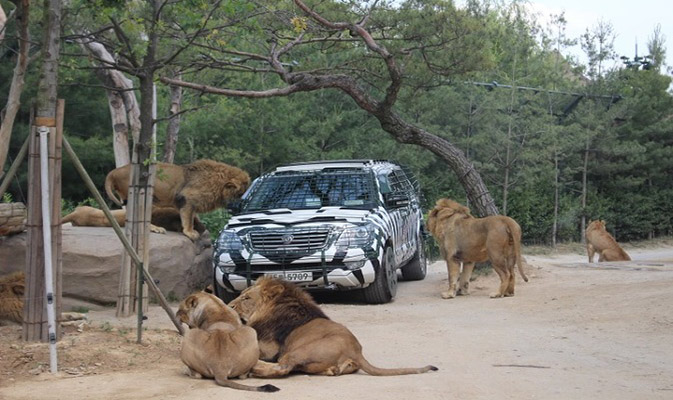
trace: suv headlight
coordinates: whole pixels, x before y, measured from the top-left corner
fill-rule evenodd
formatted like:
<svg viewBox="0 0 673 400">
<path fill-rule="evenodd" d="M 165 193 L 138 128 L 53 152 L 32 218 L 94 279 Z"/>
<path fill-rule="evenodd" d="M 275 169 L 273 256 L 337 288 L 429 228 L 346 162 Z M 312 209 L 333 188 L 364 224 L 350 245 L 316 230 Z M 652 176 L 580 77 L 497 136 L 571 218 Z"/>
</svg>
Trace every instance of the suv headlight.
<svg viewBox="0 0 673 400">
<path fill-rule="evenodd" d="M 370 247 L 374 239 L 375 230 L 373 224 L 367 224 L 365 225 L 361 225 L 344 229 L 336 243 L 336 247 L 349 248 L 359 248 Z"/>
<path fill-rule="evenodd" d="M 218 238 L 216 243 L 217 249 L 221 252 L 241 251 L 244 247 L 242 242 L 236 231 L 228 230 L 222 230 Z"/>
</svg>

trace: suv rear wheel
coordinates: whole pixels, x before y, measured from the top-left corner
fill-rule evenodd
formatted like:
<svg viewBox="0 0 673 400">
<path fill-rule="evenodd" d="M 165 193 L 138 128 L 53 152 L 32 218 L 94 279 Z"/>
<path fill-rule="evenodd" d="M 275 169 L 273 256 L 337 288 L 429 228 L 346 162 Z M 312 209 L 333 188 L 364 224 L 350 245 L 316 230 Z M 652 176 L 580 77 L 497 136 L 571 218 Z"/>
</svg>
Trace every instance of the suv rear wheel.
<svg viewBox="0 0 673 400">
<path fill-rule="evenodd" d="M 403 267 L 401 268 L 402 278 L 407 281 L 422 280 L 425 278 L 427 271 L 427 260 L 424 245 L 423 233 L 419 232 L 416 245 L 417 249 L 415 254 L 411 260 Z"/>
<path fill-rule="evenodd" d="M 397 272 L 394 263 L 394 259 L 393 252 L 391 247 L 386 247 L 382 263 L 376 274 L 375 280 L 367 287 L 363 289 L 362 288 L 364 299 L 367 303 L 374 304 L 381 304 L 390 302 L 396 293 L 397 287 Z"/>
</svg>

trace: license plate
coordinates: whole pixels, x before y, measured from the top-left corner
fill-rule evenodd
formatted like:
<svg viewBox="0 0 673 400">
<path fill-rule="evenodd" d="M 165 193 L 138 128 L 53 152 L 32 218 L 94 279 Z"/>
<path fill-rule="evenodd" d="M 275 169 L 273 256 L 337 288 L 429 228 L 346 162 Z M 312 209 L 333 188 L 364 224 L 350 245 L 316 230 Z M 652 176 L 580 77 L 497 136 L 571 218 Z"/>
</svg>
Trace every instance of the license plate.
<svg viewBox="0 0 673 400">
<path fill-rule="evenodd" d="M 296 272 L 281 272 L 266 274 L 275 278 L 282 279 L 291 282 L 308 282 L 313 280 L 311 272 L 303 272 L 300 271 Z"/>
</svg>

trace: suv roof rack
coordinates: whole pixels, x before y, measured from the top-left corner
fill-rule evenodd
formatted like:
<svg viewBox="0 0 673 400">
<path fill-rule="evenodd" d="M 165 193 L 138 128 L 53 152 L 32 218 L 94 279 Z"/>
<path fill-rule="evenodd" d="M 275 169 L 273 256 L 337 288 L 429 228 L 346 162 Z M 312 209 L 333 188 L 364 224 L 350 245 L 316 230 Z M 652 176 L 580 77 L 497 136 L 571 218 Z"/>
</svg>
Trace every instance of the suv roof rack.
<svg viewBox="0 0 673 400">
<path fill-rule="evenodd" d="M 344 159 L 338 160 L 326 160 L 314 161 L 291 163 L 276 167 L 274 171 L 278 171 L 295 170 L 296 168 L 305 166 L 309 169 L 319 169 L 328 166 L 337 165 L 347 167 L 365 166 L 369 164 L 386 163 L 390 163 L 395 165 L 399 165 L 397 162 L 389 160 L 379 159 L 354 159 L 350 160 Z"/>
</svg>

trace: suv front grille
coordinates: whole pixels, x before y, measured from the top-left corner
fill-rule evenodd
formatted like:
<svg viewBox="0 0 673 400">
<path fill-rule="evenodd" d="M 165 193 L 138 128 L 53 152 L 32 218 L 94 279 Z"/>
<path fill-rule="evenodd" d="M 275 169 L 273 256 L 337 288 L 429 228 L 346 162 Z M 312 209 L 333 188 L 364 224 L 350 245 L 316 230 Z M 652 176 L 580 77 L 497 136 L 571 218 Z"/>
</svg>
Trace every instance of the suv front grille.
<svg viewBox="0 0 673 400">
<path fill-rule="evenodd" d="M 249 233 L 251 246 L 253 250 L 262 254 L 269 252 L 289 252 L 308 253 L 320 250 L 324 248 L 330 233 L 329 229 L 323 228 L 314 228 L 316 229 L 284 230 L 279 230 L 252 232 Z"/>
</svg>

